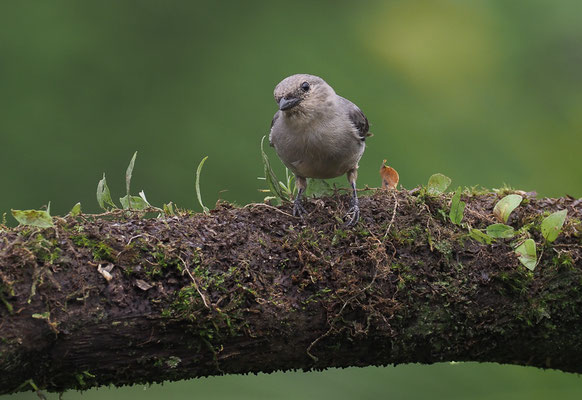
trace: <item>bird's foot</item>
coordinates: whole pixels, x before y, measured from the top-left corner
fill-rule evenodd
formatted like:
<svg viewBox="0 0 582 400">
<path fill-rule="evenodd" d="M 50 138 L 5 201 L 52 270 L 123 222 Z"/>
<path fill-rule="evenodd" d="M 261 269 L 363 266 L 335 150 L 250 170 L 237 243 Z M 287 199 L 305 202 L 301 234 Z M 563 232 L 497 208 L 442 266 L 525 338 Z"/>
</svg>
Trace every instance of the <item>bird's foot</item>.
<svg viewBox="0 0 582 400">
<path fill-rule="evenodd" d="M 350 226 L 354 226 L 359 220 L 360 216 L 360 212 L 359 203 L 356 198 L 356 201 L 353 201 L 351 207 L 346 215 L 347 216 L 348 220 L 345 225 L 349 227 Z"/>
<path fill-rule="evenodd" d="M 301 200 L 298 195 L 298 197 L 294 200 L 293 211 L 293 216 L 303 218 L 303 215 L 307 213 L 307 212 L 303 205 Z"/>
</svg>

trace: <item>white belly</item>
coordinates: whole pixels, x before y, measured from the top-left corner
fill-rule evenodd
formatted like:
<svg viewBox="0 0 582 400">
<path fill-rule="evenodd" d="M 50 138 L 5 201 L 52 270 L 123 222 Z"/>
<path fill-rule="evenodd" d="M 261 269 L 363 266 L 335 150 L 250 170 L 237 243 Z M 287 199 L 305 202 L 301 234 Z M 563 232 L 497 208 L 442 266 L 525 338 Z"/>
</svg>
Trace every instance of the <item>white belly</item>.
<svg viewBox="0 0 582 400">
<path fill-rule="evenodd" d="M 274 135 L 272 141 L 277 153 L 285 165 L 297 175 L 308 178 L 327 179 L 340 176 L 357 167 L 358 162 L 364 152 L 365 144 L 353 132 L 337 133 L 332 134 L 325 132 L 317 133 L 307 131 L 300 135 Z"/>
</svg>

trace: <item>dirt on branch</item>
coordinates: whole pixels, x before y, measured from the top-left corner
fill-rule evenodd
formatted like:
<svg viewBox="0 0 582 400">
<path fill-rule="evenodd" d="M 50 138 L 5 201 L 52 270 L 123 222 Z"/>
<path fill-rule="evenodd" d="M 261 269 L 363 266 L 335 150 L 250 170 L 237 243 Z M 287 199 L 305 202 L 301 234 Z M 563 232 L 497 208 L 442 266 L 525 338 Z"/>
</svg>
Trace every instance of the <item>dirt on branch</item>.
<svg viewBox="0 0 582 400">
<path fill-rule="evenodd" d="M 520 364 L 582 373 L 582 213 L 580 200 L 526 198 L 507 221 L 524 237 L 535 239 L 539 263 L 533 273 L 522 265 L 513 250 L 519 238 L 495 240 L 492 244 L 482 244 L 468 236 L 468 227 L 482 229 L 495 222 L 492 211 L 500 196 L 491 193 L 462 196 L 467 204 L 462 227 L 449 220 L 450 195 L 432 197 L 418 191 L 377 192 L 361 199 L 362 221 L 353 228 L 345 228 L 342 218 L 349 206 L 348 196 L 308 200 L 305 221 L 290 216 L 289 205 L 278 208 L 260 204 L 239 208 L 220 203 L 209 215 L 185 213 L 166 218 L 148 218 L 135 214 L 55 218 L 55 228 L 42 229 L 27 227 L 0 230 L 0 394 L 29 389 L 29 379 L 40 388 L 51 391 L 174 380 L 228 373 L 270 372 L 280 370 L 472 360 Z M 567 208 L 568 218 L 556 242 L 546 244 L 539 230 L 545 214 Z"/>
</svg>

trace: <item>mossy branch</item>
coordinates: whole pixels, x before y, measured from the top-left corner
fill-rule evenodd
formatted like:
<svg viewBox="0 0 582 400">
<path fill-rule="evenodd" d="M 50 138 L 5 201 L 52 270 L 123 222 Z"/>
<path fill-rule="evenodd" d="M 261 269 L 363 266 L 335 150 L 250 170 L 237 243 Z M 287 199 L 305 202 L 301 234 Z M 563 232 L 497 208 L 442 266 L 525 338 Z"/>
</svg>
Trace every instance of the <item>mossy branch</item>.
<svg viewBox="0 0 582 400">
<path fill-rule="evenodd" d="M 260 204 L 238 208 L 222 203 L 208 215 L 198 214 L 146 219 L 139 213 L 55 218 L 54 228 L 0 228 L 0 394 L 31 389 L 30 381 L 42 390 L 57 391 L 88 388 L 98 385 L 148 383 L 228 373 L 269 372 L 279 370 L 454 361 L 490 361 L 582 372 L 582 249 L 580 200 L 525 198 L 508 220 L 517 236 L 481 244 L 471 230 L 483 231 L 495 221 L 492 211 L 500 196 L 493 193 L 461 196 L 466 205 L 461 225 L 453 224 L 449 216 L 452 194 L 430 196 L 423 191 L 378 192 L 361 199 L 362 220 L 354 229 L 346 229 L 341 218 L 348 208 L 348 196 L 312 200 L 306 205 L 310 213 L 303 222 L 290 216 L 289 205 L 278 208 Z M 547 244 L 539 229 L 542 219 L 549 213 L 567 208 L 568 216 L 557 239 Z M 536 241 L 539 259 L 533 272 L 518 260 L 514 248 L 527 238 Z"/>
</svg>

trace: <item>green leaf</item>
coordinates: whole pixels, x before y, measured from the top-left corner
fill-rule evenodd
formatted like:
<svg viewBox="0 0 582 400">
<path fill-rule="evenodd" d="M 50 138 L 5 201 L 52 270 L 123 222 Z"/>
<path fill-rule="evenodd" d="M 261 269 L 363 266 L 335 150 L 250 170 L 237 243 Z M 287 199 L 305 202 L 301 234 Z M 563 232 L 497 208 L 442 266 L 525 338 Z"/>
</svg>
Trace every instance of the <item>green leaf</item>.
<svg viewBox="0 0 582 400">
<path fill-rule="evenodd" d="M 71 215 L 69 216 L 75 217 L 81 214 L 81 203 L 79 202 L 74 205 L 69 214 Z"/>
<path fill-rule="evenodd" d="M 334 193 L 333 188 L 327 181 L 320 179 L 315 179 L 309 178 L 308 181 L 307 188 L 305 192 L 305 197 L 320 197 L 333 194 Z"/>
<path fill-rule="evenodd" d="M 164 214 L 171 216 L 174 216 L 175 214 L 174 207 L 172 202 L 168 203 L 163 205 L 163 210 Z"/>
<path fill-rule="evenodd" d="M 35 313 L 31 315 L 32 318 L 39 319 L 47 319 L 47 321 L 50 317 L 50 312 L 45 312 L 43 313 Z"/>
<path fill-rule="evenodd" d="M 520 205 L 524 197 L 516 194 L 510 194 L 498 201 L 494 208 L 493 213 L 497 219 L 501 222 L 505 223 L 507 222 L 512 211 Z"/>
<path fill-rule="evenodd" d="M 54 226 L 52 218 L 48 212 L 44 210 L 11 210 L 13 217 L 18 221 L 20 225 L 33 226 L 43 228 L 48 228 Z"/>
<path fill-rule="evenodd" d="M 137 154 L 137 150 L 130 161 L 130 162 L 126 171 L 126 196 L 129 201 L 128 208 L 132 208 L 132 196 L 130 196 L 130 185 L 135 162 Z"/>
<path fill-rule="evenodd" d="M 145 193 L 143 190 L 138 193 L 140 198 L 150 207 L 151 207 L 151 205 L 147 200 L 145 194 Z"/>
<path fill-rule="evenodd" d="M 106 205 L 109 205 L 116 209 L 117 207 L 113 202 L 109 189 L 106 182 L 105 173 L 104 173 L 102 178 L 99 182 L 97 188 L 97 200 L 99 205 L 102 209 L 107 211 Z"/>
<path fill-rule="evenodd" d="M 267 184 L 272 194 L 278 197 L 282 201 L 289 200 L 281 188 L 278 183 L 279 182 L 271 166 L 269 158 L 264 149 L 264 143 L 266 136 L 263 136 L 261 140 L 261 152 L 264 169 L 264 173 Z"/>
<path fill-rule="evenodd" d="M 515 231 L 513 227 L 504 224 L 499 223 L 493 224 L 488 226 L 486 230 L 487 234 L 488 235 L 493 238 L 511 238 L 515 236 Z"/>
<path fill-rule="evenodd" d="M 432 175 L 429 179 L 428 184 L 427 191 L 429 195 L 437 195 L 442 193 L 448 188 L 451 183 L 451 179 L 440 173 Z"/>
<path fill-rule="evenodd" d="M 148 209 L 151 205 L 141 197 L 137 196 L 125 196 L 119 199 L 123 209 L 141 210 Z"/>
<path fill-rule="evenodd" d="M 196 180 L 195 184 L 197 197 L 199 203 L 204 213 L 207 214 L 209 213 L 209 209 L 203 204 L 201 196 L 200 183 L 200 174 L 203 166 L 208 156 L 205 156 L 201 161 L 198 166 L 196 173 Z"/>
<path fill-rule="evenodd" d="M 560 233 L 563 225 L 565 221 L 567 214 L 567 210 L 566 209 L 559 211 L 555 212 L 546 217 L 542 222 L 541 227 L 541 231 L 544 238 L 550 243 L 556 240 Z"/>
<path fill-rule="evenodd" d="M 469 236 L 475 240 L 481 243 L 486 244 L 491 244 L 493 240 L 491 237 L 484 233 L 480 230 L 475 228 L 472 228 L 469 233 Z"/>
<path fill-rule="evenodd" d="M 461 201 L 460 200 L 462 190 L 461 187 L 458 187 L 451 201 L 451 206 L 450 210 L 449 217 L 452 223 L 459 225 L 463 219 L 466 203 Z"/>
<path fill-rule="evenodd" d="M 515 253 L 522 264 L 530 270 L 533 271 L 537 264 L 536 245 L 533 239 L 528 239 L 515 249 Z"/>
</svg>

